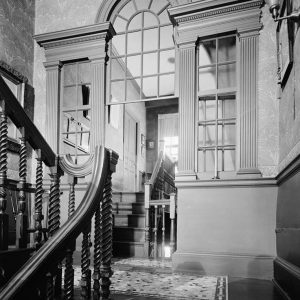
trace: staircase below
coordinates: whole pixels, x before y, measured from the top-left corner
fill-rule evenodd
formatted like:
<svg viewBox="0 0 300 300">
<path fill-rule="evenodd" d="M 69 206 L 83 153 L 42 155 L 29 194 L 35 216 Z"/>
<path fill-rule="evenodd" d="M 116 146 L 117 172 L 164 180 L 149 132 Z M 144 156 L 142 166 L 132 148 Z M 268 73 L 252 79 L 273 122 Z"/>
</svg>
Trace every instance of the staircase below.
<svg viewBox="0 0 300 300">
<path fill-rule="evenodd" d="M 115 192 L 112 197 L 113 203 L 114 226 L 113 231 L 113 253 L 114 257 L 145 257 L 144 249 L 145 231 L 145 219 L 144 196 L 144 192 L 133 193 L 135 192 Z"/>
</svg>

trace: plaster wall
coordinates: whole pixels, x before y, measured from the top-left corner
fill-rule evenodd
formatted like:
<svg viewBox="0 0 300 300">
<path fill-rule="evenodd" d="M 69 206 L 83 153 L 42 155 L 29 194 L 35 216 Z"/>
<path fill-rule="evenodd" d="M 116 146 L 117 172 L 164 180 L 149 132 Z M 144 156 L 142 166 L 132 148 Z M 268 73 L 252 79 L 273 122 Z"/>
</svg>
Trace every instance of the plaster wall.
<svg viewBox="0 0 300 300">
<path fill-rule="evenodd" d="M 28 78 L 30 84 L 32 85 L 33 79 L 33 60 L 34 62 L 33 50 L 34 46 L 32 36 L 34 32 L 35 2 L 34 0 L 15 1 L 3 0 L 0 3 L 0 45 L 1 49 L 0 54 L 0 59 L 19 72 L 24 76 Z"/>
</svg>

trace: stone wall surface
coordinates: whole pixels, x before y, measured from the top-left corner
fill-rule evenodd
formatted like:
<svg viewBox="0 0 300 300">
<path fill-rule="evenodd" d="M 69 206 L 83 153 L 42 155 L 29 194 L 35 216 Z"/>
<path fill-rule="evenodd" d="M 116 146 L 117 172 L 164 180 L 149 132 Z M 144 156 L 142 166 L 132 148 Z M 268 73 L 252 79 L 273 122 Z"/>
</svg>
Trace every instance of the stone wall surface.
<svg viewBox="0 0 300 300">
<path fill-rule="evenodd" d="M 34 32 L 35 0 L 17 0 L 13 1 L 9 0 L 1 0 L 0 3 L 0 59 L 19 72 L 24 76 L 28 78 L 30 85 L 33 81 L 33 60 L 34 62 L 33 49 L 34 46 L 32 36 Z"/>
</svg>

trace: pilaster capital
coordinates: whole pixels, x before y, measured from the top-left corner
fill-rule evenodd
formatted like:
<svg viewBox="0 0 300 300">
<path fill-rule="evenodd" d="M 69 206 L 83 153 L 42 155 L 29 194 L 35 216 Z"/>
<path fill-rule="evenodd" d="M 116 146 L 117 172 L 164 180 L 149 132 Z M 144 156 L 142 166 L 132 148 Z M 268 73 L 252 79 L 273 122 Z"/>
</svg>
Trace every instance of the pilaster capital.
<svg viewBox="0 0 300 300">
<path fill-rule="evenodd" d="M 62 68 L 63 65 L 61 61 L 57 60 L 53 61 L 47 61 L 43 63 L 46 70 L 47 71 L 59 70 L 58 71 Z"/>
<path fill-rule="evenodd" d="M 238 36 L 240 39 L 252 37 L 259 36 L 260 33 L 259 32 L 262 27 L 262 25 L 251 28 L 239 28 L 237 32 Z"/>
</svg>

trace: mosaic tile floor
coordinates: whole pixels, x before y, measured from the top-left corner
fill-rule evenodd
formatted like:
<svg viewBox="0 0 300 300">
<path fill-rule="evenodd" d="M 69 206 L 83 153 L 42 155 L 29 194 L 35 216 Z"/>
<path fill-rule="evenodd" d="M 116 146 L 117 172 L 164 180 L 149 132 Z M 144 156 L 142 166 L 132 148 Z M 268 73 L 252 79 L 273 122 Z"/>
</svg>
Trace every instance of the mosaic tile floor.
<svg viewBox="0 0 300 300">
<path fill-rule="evenodd" d="M 130 258 L 126 259 L 116 260 L 113 265 L 114 274 L 111 279 L 112 283 L 111 288 L 111 294 L 138 295 L 158 299 L 174 299 L 172 300 L 187 299 L 214 300 L 227 300 L 227 276 L 202 276 L 172 273 L 171 265 L 171 261 L 162 261 L 142 259 L 134 259 Z M 75 285 L 79 286 L 81 272 L 79 267 L 75 267 Z"/>
</svg>

